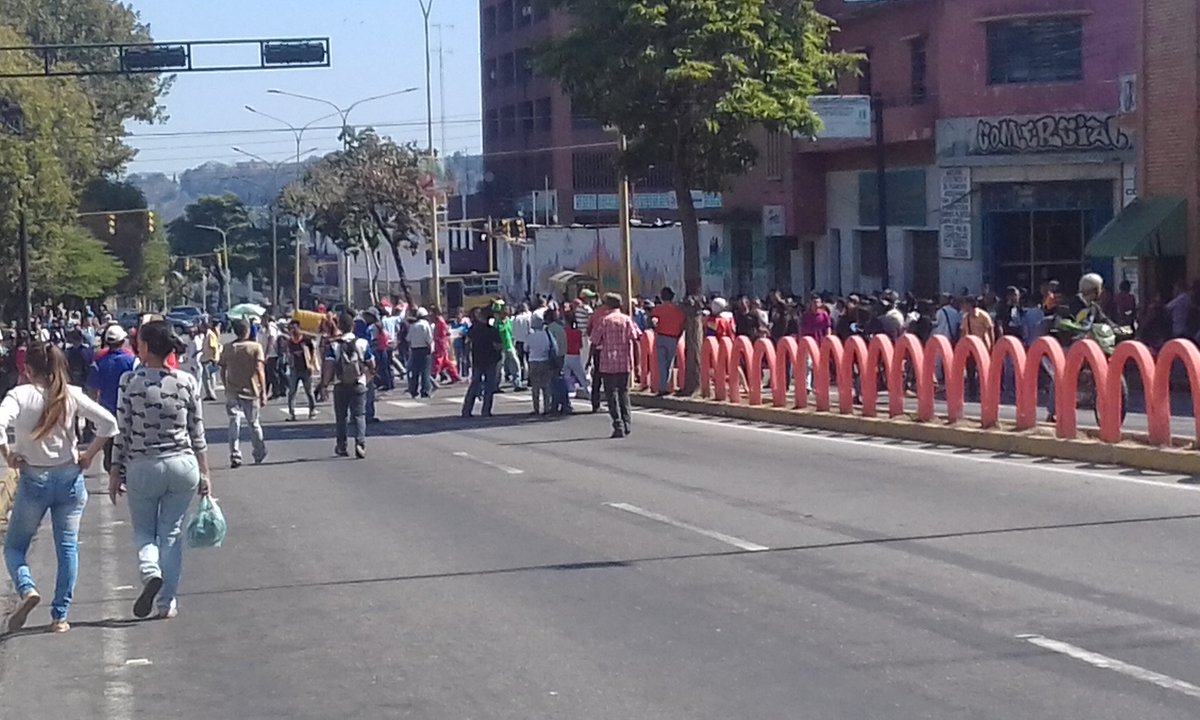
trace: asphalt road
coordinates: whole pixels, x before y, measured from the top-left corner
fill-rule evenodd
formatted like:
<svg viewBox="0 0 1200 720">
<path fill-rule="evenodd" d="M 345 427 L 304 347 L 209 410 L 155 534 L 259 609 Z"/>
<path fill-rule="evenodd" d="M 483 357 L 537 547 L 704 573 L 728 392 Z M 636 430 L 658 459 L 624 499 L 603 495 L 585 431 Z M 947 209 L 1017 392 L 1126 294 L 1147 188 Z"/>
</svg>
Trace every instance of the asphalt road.
<svg viewBox="0 0 1200 720">
<path fill-rule="evenodd" d="M 328 417 L 290 426 L 279 408 L 268 409 L 270 456 L 265 465 L 227 472 L 220 412 L 210 412 L 216 489 L 231 524 L 226 547 L 188 553 L 180 617 L 171 621 L 129 623 L 136 569 L 125 507 L 114 508 L 97 492 L 84 518 L 81 576 L 69 635 L 27 632 L 0 641 L 1 717 L 244 719 L 746 719 L 1069 718 L 1147 720 L 1200 717 L 1199 488 L 1193 480 L 638 411 L 632 438 L 609 441 L 606 417 L 586 415 L 556 422 L 528 418 L 526 396 L 503 396 L 492 421 L 460 421 L 447 390 L 426 405 L 400 398 L 382 402 L 366 461 L 333 459 Z M 45 533 L 33 557 L 45 592 L 52 581 L 52 549 Z"/>
</svg>

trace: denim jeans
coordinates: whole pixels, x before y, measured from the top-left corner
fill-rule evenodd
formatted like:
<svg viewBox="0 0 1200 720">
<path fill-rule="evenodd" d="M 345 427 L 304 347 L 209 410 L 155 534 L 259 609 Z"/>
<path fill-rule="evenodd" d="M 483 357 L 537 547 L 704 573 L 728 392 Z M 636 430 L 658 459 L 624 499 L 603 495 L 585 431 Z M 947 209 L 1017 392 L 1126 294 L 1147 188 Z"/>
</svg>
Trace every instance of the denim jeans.
<svg viewBox="0 0 1200 720">
<path fill-rule="evenodd" d="M 233 397 L 227 399 L 226 409 L 229 420 L 229 446 L 231 460 L 242 461 L 240 434 L 243 424 L 248 424 L 251 428 L 254 457 L 259 458 L 265 456 L 266 450 L 261 422 L 261 407 L 257 399 L 248 399 Z"/>
<path fill-rule="evenodd" d="M 614 430 L 619 430 L 625 433 L 629 433 L 631 416 L 629 397 L 629 387 L 630 373 L 605 373 L 600 376 L 602 380 L 610 417 Z"/>
<path fill-rule="evenodd" d="M 21 597 L 36 587 L 26 560 L 28 549 L 46 513 L 50 512 L 58 565 L 55 594 L 51 606 L 51 616 L 58 621 L 67 617 L 78 573 L 78 533 L 81 519 L 88 497 L 84 476 L 79 466 L 73 464 L 52 468 L 27 468 L 20 473 L 4 550 L 5 562 L 14 587 Z"/>
<path fill-rule="evenodd" d="M 513 385 L 514 390 L 521 390 L 524 384 L 521 365 L 516 349 L 515 348 L 504 351 L 503 364 L 505 376 L 511 380 Z"/>
<path fill-rule="evenodd" d="M 395 351 L 391 349 L 387 349 L 379 354 L 377 359 L 378 363 L 378 374 L 376 379 L 376 383 L 380 389 L 391 392 L 395 389 L 395 381 L 393 364 L 395 357 Z"/>
<path fill-rule="evenodd" d="M 143 583 L 153 577 L 162 577 L 163 583 L 157 599 L 157 611 L 167 611 L 174 608 L 182 569 L 184 519 L 192 500 L 196 496 L 200 478 L 198 461 L 194 455 L 180 453 L 156 457 L 144 457 L 133 460 L 126 468 L 126 483 L 134 540 L 137 552 L 141 579 Z"/>
<path fill-rule="evenodd" d="M 295 417 L 295 399 L 301 385 L 303 386 L 307 400 L 310 414 L 315 411 L 315 401 L 312 388 L 312 377 L 308 374 L 299 374 L 292 371 L 290 379 L 288 397 L 288 402 L 289 416 Z"/>
<path fill-rule="evenodd" d="M 207 362 L 203 364 L 203 371 L 201 374 L 201 385 L 204 399 L 211 400 L 215 399 L 216 379 L 218 371 L 217 363 Z"/>
<path fill-rule="evenodd" d="M 476 399 L 482 396 L 482 414 L 486 417 L 492 414 L 494 394 L 499 384 L 499 377 L 500 369 L 498 364 L 482 365 L 475 365 L 472 370 L 471 380 L 463 404 L 462 413 L 463 417 L 470 417 L 473 413 Z"/>
<path fill-rule="evenodd" d="M 365 447 L 366 431 L 366 406 L 367 392 L 365 388 L 361 386 L 350 387 L 341 385 L 336 385 L 333 391 L 333 398 L 336 432 L 336 449 L 340 452 L 347 451 L 348 429 L 350 423 L 354 423 L 354 429 L 356 445 Z"/>
<path fill-rule="evenodd" d="M 410 360 L 408 367 L 408 392 L 413 397 L 430 397 L 432 386 L 432 364 L 431 349 L 427 347 L 411 349 Z"/>
<path fill-rule="evenodd" d="M 567 379 L 568 389 L 568 397 L 573 396 L 580 388 L 584 391 L 590 402 L 591 398 L 589 383 L 581 355 L 575 355 L 567 355 L 564 360 L 563 375 Z"/>
<path fill-rule="evenodd" d="M 670 373 L 677 356 L 678 338 L 659 335 L 655 337 L 655 351 L 658 374 L 658 383 L 657 392 L 666 394 L 669 390 L 669 384 Z"/>
</svg>

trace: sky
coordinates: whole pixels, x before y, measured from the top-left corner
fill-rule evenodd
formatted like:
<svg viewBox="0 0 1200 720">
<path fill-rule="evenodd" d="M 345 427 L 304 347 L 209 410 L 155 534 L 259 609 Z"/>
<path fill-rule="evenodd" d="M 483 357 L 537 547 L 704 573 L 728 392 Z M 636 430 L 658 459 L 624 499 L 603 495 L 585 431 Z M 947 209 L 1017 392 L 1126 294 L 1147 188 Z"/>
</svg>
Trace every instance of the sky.
<svg viewBox="0 0 1200 720">
<path fill-rule="evenodd" d="M 160 99 L 170 119 L 156 125 L 129 124 L 129 143 L 140 151 L 129 172 L 179 172 L 211 160 L 227 163 L 248 160 L 231 149 L 235 146 L 275 163 L 295 155 L 295 137 L 282 125 L 245 110 L 247 104 L 299 127 L 333 112 L 327 105 L 268 93 L 272 88 L 326 99 L 343 108 L 363 98 L 417 86 L 418 91 L 361 104 L 349 117 L 352 127 L 371 126 L 398 141 L 426 142 L 426 121 L 423 17 L 417 0 L 131 0 L 158 42 L 177 41 L 330 37 L 332 68 L 179 74 L 168 95 Z M 443 146 L 442 106 L 444 101 L 446 154 L 481 151 L 480 63 L 477 0 L 434 0 L 430 24 L 442 24 L 445 99 L 439 93 L 438 28 L 431 27 L 434 145 Z M 313 148 L 321 154 L 338 148 L 337 118 L 319 122 L 303 135 L 302 150 Z M 257 45 L 248 49 L 216 48 L 195 55 L 197 64 L 236 61 L 257 64 Z"/>
</svg>

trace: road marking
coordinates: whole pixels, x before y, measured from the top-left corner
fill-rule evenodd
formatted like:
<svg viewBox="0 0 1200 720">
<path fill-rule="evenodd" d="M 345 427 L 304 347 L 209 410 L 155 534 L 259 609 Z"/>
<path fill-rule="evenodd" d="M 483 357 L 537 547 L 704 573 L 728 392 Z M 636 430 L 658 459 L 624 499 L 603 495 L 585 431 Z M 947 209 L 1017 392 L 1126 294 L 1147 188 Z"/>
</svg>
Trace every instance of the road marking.
<svg viewBox="0 0 1200 720">
<path fill-rule="evenodd" d="M 133 716 L 133 687 L 119 672 L 127 664 L 125 630 L 114 628 L 101 628 L 104 663 L 107 675 L 104 690 L 105 720 L 131 720 Z M 112 519 L 114 510 L 110 503 L 99 503 L 101 507 L 101 558 L 100 563 L 102 580 L 106 586 L 115 586 L 117 582 L 116 526 Z M 107 604 L 106 611 L 110 617 L 121 617 L 124 603 L 115 599 Z"/>
<path fill-rule="evenodd" d="M 114 588 L 115 591 L 125 591 L 134 590 L 136 586 L 130 585 L 121 585 Z"/>
<path fill-rule="evenodd" d="M 509 475 L 517 475 L 524 474 L 524 470 L 496 463 L 475 457 L 466 452 L 459 451 L 452 454 L 457 457 L 470 460 L 497 470 Z"/>
<path fill-rule="evenodd" d="M 137 658 L 133 659 L 129 659 L 125 661 L 125 667 L 142 666 L 148 666 L 153 664 L 152 661 L 147 658 Z"/>
<path fill-rule="evenodd" d="M 387 404 L 396 407 L 404 409 L 411 409 L 420 408 L 424 406 L 423 404 L 414 400 L 397 400 L 393 401 L 387 401 Z"/>
<path fill-rule="evenodd" d="M 1138 680 L 1195 698 L 1200 699 L 1200 686 L 1135 665 L 1131 664 L 1060 641 L 1035 634 L 1018 635 L 1018 637 L 1038 647 L 1076 659 L 1099 668 L 1115 671 Z"/>
<path fill-rule="evenodd" d="M 626 503 L 606 503 L 607 506 L 675 527 L 693 532 L 746 551 L 757 552 L 769 550 L 769 548 L 737 537 L 702 528 Z"/>
<path fill-rule="evenodd" d="M 803 441 L 852 445 L 859 448 L 869 448 L 889 452 L 901 452 L 1016 468 L 1026 471 L 1041 471 L 1095 479 L 1099 478 L 1126 483 L 1195 492 L 1200 491 L 1200 486 L 1175 483 L 1169 481 L 1113 475 L 1104 472 L 1011 461 L 996 458 L 954 453 L 947 451 L 885 443 L 877 440 L 843 438 L 826 435 L 824 431 L 799 428 L 794 431 L 756 425 L 735 423 L 725 423 L 702 418 L 665 414 L 639 408 L 638 414 L 666 420 L 706 425 L 712 427 L 756 432 L 777 435 Z"/>
</svg>

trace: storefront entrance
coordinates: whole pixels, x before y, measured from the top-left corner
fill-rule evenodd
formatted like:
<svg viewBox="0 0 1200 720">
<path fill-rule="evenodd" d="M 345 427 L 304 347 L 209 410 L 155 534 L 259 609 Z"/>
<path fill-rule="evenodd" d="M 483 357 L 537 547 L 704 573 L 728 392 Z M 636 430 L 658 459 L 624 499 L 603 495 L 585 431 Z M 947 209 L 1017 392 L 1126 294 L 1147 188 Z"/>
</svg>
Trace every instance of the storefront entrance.
<svg viewBox="0 0 1200 720">
<path fill-rule="evenodd" d="M 1058 280 L 1064 288 L 1074 288 L 1083 273 L 1094 270 L 1111 275 L 1111 262 L 1105 268 L 1084 257 L 1084 246 L 1113 216 L 1113 186 L 1111 181 L 1087 181 L 1016 184 L 986 184 L 981 187 L 985 262 L 985 280 L 998 290 L 1010 285 L 1035 292 L 1048 280 Z"/>
</svg>

